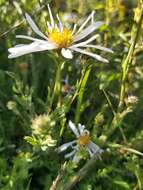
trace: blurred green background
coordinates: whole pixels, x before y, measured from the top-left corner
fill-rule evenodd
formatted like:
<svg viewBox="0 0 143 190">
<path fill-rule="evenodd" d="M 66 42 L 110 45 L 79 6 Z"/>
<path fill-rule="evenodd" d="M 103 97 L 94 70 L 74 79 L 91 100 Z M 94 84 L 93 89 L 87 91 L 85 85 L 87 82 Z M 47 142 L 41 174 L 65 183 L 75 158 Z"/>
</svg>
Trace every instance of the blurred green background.
<svg viewBox="0 0 143 190">
<path fill-rule="evenodd" d="M 143 190 L 143 160 L 140 154 L 143 150 L 143 126 L 142 122 L 143 106 L 143 29 L 141 28 L 140 36 L 135 50 L 133 60 L 128 75 L 126 83 L 126 95 L 124 99 L 124 109 L 120 116 L 120 121 L 119 125 L 122 129 L 123 133 L 117 128 L 111 136 L 109 134 L 112 127 L 113 114 L 105 93 L 107 93 L 112 103 L 113 107 L 116 111 L 118 103 L 121 83 L 122 69 L 122 62 L 126 56 L 129 49 L 132 37 L 136 32 L 139 18 L 141 11 L 142 0 L 66 0 L 38 0 L 22 0 L 18 1 L 14 0 L 0 0 L 0 104 L 0 190 L 49 190 L 52 183 L 58 173 L 61 163 L 65 163 L 63 155 L 59 155 L 50 147 L 43 151 L 39 148 L 31 146 L 23 137 L 31 135 L 31 124 L 35 116 L 46 113 L 49 105 L 48 98 L 49 93 L 48 89 L 53 87 L 56 70 L 56 62 L 53 54 L 49 52 L 43 52 L 30 54 L 14 59 L 8 59 L 8 48 L 9 48 L 24 41 L 23 40 L 14 38 L 17 34 L 30 35 L 34 36 L 31 29 L 24 19 L 25 12 L 29 13 L 43 32 L 47 31 L 46 21 L 49 17 L 46 5 L 49 2 L 54 15 L 59 12 L 61 18 L 66 25 L 70 24 L 72 27 L 74 23 L 81 24 L 86 16 L 94 9 L 96 13 L 95 18 L 96 21 L 100 20 L 104 21 L 106 25 L 99 30 L 101 36 L 98 41 L 99 44 L 113 49 L 114 55 L 98 52 L 109 60 L 108 64 L 96 62 L 95 60 L 82 58 L 79 64 L 80 56 L 76 54 L 74 59 L 66 62 L 65 66 L 62 72 L 62 78 L 64 79 L 68 76 L 70 85 L 75 87 L 77 82 L 80 78 L 84 64 L 93 64 L 92 68 L 84 93 L 81 111 L 80 123 L 85 124 L 91 132 L 93 140 L 101 145 L 101 146 L 107 153 L 101 162 L 97 163 L 93 172 L 88 174 L 86 178 L 72 189 L 85 190 Z M 54 121 L 56 126 L 61 118 L 74 120 L 76 109 L 76 99 L 67 113 L 59 109 L 55 109 L 54 116 L 50 116 L 49 125 Z M 67 129 L 61 138 L 59 126 L 52 132 L 52 137 L 57 140 L 58 145 L 71 140 L 72 136 Z M 85 164 L 85 159 L 78 168 L 69 164 L 68 175 L 75 175 L 79 168 Z M 68 96 L 62 95 L 65 102 Z M 65 176 L 64 183 L 69 180 Z M 32 145 L 34 143 L 32 138 Z"/>
</svg>

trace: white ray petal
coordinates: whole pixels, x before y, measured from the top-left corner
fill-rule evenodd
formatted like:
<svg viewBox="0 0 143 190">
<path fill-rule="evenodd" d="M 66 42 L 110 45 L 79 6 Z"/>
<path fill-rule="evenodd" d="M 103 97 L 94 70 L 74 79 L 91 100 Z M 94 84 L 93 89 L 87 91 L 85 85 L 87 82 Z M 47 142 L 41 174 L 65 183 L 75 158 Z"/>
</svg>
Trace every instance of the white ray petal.
<svg viewBox="0 0 143 190">
<path fill-rule="evenodd" d="M 84 22 L 80 27 L 77 32 L 78 33 L 80 33 L 89 21 L 91 18 L 92 20 L 93 14 L 94 16 L 94 11 L 92 11 L 92 12 L 87 18 Z"/>
<path fill-rule="evenodd" d="M 51 33 L 52 30 L 52 27 L 48 21 L 47 22 L 48 29 Z"/>
<path fill-rule="evenodd" d="M 91 158 L 92 157 L 94 156 L 94 153 L 90 150 L 91 149 L 87 147 L 87 149 Z"/>
<path fill-rule="evenodd" d="M 54 20 L 51 9 L 50 8 L 49 4 L 47 5 L 48 7 L 48 9 L 51 22 L 51 26 L 53 29 L 55 25 Z"/>
<path fill-rule="evenodd" d="M 100 22 L 96 22 L 92 24 L 86 28 L 78 34 L 77 33 L 74 37 L 74 42 L 79 41 L 87 36 L 102 25 L 104 23 L 102 22 L 98 21 Z"/>
<path fill-rule="evenodd" d="M 72 160 L 73 162 L 77 164 L 79 161 L 79 157 L 75 154 Z"/>
<path fill-rule="evenodd" d="M 105 51 L 110 53 L 114 53 L 113 50 L 112 50 L 109 48 L 104 47 L 102 46 L 89 44 L 87 45 L 83 45 L 83 47 L 86 47 L 93 48 Z"/>
<path fill-rule="evenodd" d="M 88 145 L 88 149 L 92 152 L 93 152 L 93 154 L 96 158 L 101 160 L 101 154 L 104 152 L 101 148 L 91 141 L 90 142 Z"/>
<path fill-rule="evenodd" d="M 99 34 L 97 34 L 93 36 L 87 40 L 80 43 L 74 44 L 71 46 L 69 47 L 82 47 L 89 43 L 93 41 L 99 37 Z"/>
<path fill-rule="evenodd" d="M 56 16 L 59 23 L 60 32 L 61 31 L 63 30 L 63 26 L 59 16 L 58 13 Z"/>
<path fill-rule="evenodd" d="M 21 54 L 23 50 L 23 52 L 28 51 L 29 51 L 29 53 L 37 51 L 41 51 L 55 49 L 55 46 L 52 46 L 54 45 L 46 42 L 45 43 L 41 42 L 43 43 L 39 42 L 41 43 L 37 42 L 34 42 L 30 44 L 23 44 L 17 45 L 14 47 L 8 49 L 9 52 L 12 53 L 20 53 L 21 51 Z"/>
<path fill-rule="evenodd" d="M 19 53 L 16 54 L 12 53 L 8 55 L 8 59 L 11 59 L 16 58 L 20 56 L 23 56 Z M 24 54 L 23 53 L 23 55 L 24 55 Z"/>
<path fill-rule="evenodd" d="M 11 54 L 7 57 L 10 58 L 14 58 L 27 54 L 40 51 L 44 51 L 52 49 L 54 49 L 53 45 L 52 45 L 48 43 L 44 43 L 34 42 L 30 44 L 25 44 L 22 46 L 23 45 L 12 47 L 14 48 L 9 48 L 8 50 Z"/>
<path fill-rule="evenodd" d="M 63 56 L 64 57 L 68 59 L 72 59 L 73 58 L 73 54 L 72 54 L 71 50 L 63 48 L 62 47 L 61 53 Z"/>
<path fill-rule="evenodd" d="M 31 37 L 32 36 L 20 35 L 16 35 L 16 38 L 26 39 L 39 42 L 47 42 L 47 40 L 43 40 Z"/>
<path fill-rule="evenodd" d="M 79 137 L 79 133 L 75 125 L 72 121 L 69 121 L 69 126 L 70 128 L 76 136 L 77 137 Z"/>
<path fill-rule="evenodd" d="M 85 126 L 80 124 L 79 122 L 78 126 L 79 132 L 80 130 L 80 136 L 82 134 L 85 128 Z"/>
<path fill-rule="evenodd" d="M 56 23 L 54 28 L 59 32 L 60 32 L 60 29 Z"/>
<path fill-rule="evenodd" d="M 74 24 L 72 32 L 72 36 L 75 32 L 77 27 L 77 24 Z"/>
<path fill-rule="evenodd" d="M 79 145 L 75 144 L 76 145 L 72 145 L 72 148 L 76 150 L 77 152 L 79 149 Z"/>
<path fill-rule="evenodd" d="M 42 37 L 43 38 L 47 40 L 49 39 L 46 37 L 47 36 L 43 34 L 39 29 L 29 14 L 26 13 L 26 15 L 25 13 L 26 19 L 29 24 L 35 33 Z"/>
<path fill-rule="evenodd" d="M 68 147 L 72 146 L 76 141 L 76 140 L 69 142 L 64 144 L 57 148 L 58 153 L 65 151 Z"/>
<path fill-rule="evenodd" d="M 25 45 L 26 44 L 17 44 L 19 45 L 15 45 L 15 47 L 21 47 Z M 8 49 L 8 51 L 9 51 L 9 50 Z"/>
<path fill-rule="evenodd" d="M 90 142 L 88 145 L 88 146 L 90 149 L 94 154 L 101 154 L 103 151 L 100 147 L 91 141 Z"/>
<path fill-rule="evenodd" d="M 100 149 L 99 146 L 97 146 L 94 142 L 93 144 L 91 140 L 88 145 L 88 147 L 95 155 L 98 151 L 99 152 Z"/>
<path fill-rule="evenodd" d="M 68 158 L 72 156 L 76 153 L 76 152 L 75 148 L 73 151 L 69 153 L 64 156 L 66 158 Z"/>
<path fill-rule="evenodd" d="M 69 50 L 70 49 L 77 52 L 90 56 L 98 60 L 99 61 L 103 62 L 108 63 L 108 60 L 104 58 L 101 57 L 101 56 L 94 53 L 89 52 L 85 50 L 83 50 L 79 48 L 72 47 L 72 49 L 70 46 Z"/>
<path fill-rule="evenodd" d="M 95 23 L 94 22 L 94 19 L 95 11 L 93 11 L 91 20 L 91 24 Z"/>
</svg>

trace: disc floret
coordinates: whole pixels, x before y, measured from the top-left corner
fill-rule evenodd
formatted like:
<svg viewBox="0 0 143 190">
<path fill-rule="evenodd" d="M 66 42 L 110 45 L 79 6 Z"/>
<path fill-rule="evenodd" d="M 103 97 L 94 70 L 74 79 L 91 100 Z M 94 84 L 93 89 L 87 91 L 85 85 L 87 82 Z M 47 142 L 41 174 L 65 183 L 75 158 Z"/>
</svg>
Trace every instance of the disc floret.
<svg viewBox="0 0 143 190">
<path fill-rule="evenodd" d="M 61 31 L 58 31 L 60 30 L 54 28 L 49 34 L 48 37 L 50 42 L 56 43 L 54 44 L 56 45 L 58 49 L 65 48 L 69 47 L 72 43 L 73 41 L 72 31 L 68 30 L 70 29 L 65 28 Z"/>
<path fill-rule="evenodd" d="M 89 132 L 88 130 L 84 130 L 83 134 L 80 135 L 77 141 L 77 144 L 81 146 L 87 146 L 88 145 L 90 141 L 90 137 Z"/>
</svg>

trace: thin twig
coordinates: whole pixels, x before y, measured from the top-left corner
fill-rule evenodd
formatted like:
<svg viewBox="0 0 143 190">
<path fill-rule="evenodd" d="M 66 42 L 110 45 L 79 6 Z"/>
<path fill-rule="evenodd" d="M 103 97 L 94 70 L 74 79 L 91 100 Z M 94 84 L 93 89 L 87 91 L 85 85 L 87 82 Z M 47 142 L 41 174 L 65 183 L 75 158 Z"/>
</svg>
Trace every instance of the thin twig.
<svg viewBox="0 0 143 190">
<path fill-rule="evenodd" d="M 117 121 L 118 116 L 117 115 L 114 109 L 110 99 L 108 95 L 104 89 L 102 90 L 104 94 L 111 109 L 115 120 Z M 121 133 L 122 137 L 125 142 L 127 142 L 127 139 L 122 128 L 121 128 L 119 124 L 119 129 Z"/>
<path fill-rule="evenodd" d="M 111 146 L 109 147 L 116 148 L 121 148 L 126 151 L 130 152 L 134 154 L 136 154 L 143 157 L 143 153 L 133 148 L 127 147 L 123 145 L 119 144 L 111 144 L 113 143 L 107 145 Z"/>
<path fill-rule="evenodd" d="M 60 171 L 59 172 L 59 173 L 56 178 L 53 182 L 52 187 L 51 185 L 50 190 L 56 190 L 59 182 L 64 174 L 66 167 L 66 161 L 61 167 Z"/>
<path fill-rule="evenodd" d="M 114 117 L 115 115 L 116 117 L 116 113 L 114 109 L 110 99 L 108 95 L 104 89 L 102 89 L 103 93 L 104 93 L 105 97 L 106 98 L 109 105 L 112 111 Z"/>
<path fill-rule="evenodd" d="M 90 171 L 94 168 L 95 168 L 95 165 L 97 161 L 97 159 L 96 155 L 88 161 L 79 171 L 76 175 L 72 176 L 71 178 L 67 183 L 63 184 L 62 188 L 58 189 L 61 190 L 69 190 L 73 189 L 73 187 L 83 179 L 88 173 Z"/>
<path fill-rule="evenodd" d="M 66 168 L 67 165 L 65 161 L 65 164 L 61 167 L 61 171 L 60 169 L 59 173 L 53 183 L 51 187 L 50 186 L 50 190 L 69 190 L 73 189 L 74 186 L 78 183 L 84 178 L 85 178 L 85 176 L 95 168 L 95 164 L 100 161 L 96 159 L 98 158 L 97 157 L 96 155 L 94 156 L 89 160 L 88 161 L 76 174 L 71 176 L 72 177 L 68 177 L 68 181 L 64 181 L 62 180 L 67 171 Z M 104 156 L 103 154 L 105 153 L 103 153 L 102 156 Z"/>
</svg>

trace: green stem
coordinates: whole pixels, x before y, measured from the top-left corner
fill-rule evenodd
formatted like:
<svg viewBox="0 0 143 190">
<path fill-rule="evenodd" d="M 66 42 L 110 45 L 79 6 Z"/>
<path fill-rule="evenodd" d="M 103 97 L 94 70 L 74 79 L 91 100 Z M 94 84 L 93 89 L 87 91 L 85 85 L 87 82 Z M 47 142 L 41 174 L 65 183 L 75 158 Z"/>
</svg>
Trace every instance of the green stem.
<svg viewBox="0 0 143 190">
<path fill-rule="evenodd" d="M 102 89 L 103 93 L 104 93 L 105 97 L 106 98 L 109 105 L 112 111 L 114 117 L 115 115 L 116 117 L 116 113 L 114 109 L 110 99 L 108 95 L 104 89 Z"/>
<path fill-rule="evenodd" d="M 64 64 L 64 62 L 56 61 L 57 65 L 56 77 L 55 78 L 55 83 L 52 96 L 50 102 L 50 109 L 52 106 L 53 102 L 55 98 L 59 101 L 60 101 L 61 95 L 61 74 L 62 68 Z"/>
<path fill-rule="evenodd" d="M 107 135 L 109 139 L 112 134 L 114 133 L 118 126 L 125 142 L 127 142 L 127 140 L 125 136 L 122 128 L 121 127 L 121 126 L 123 119 L 124 116 L 121 116 L 122 111 L 124 103 L 125 91 L 125 87 L 128 74 L 130 66 L 131 65 L 134 53 L 136 44 L 138 40 L 141 28 L 141 26 L 143 18 L 143 8 L 142 10 L 138 24 L 137 31 L 134 37 L 133 41 L 131 45 L 128 53 L 126 57 L 123 61 L 122 66 L 122 71 L 123 71 L 121 83 L 120 95 L 119 102 L 116 114 L 113 118 L 112 122 L 111 123 L 111 128 Z"/>
<path fill-rule="evenodd" d="M 82 103 L 85 87 L 89 76 L 92 66 L 90 65 L 87 69 L 85 68 L 83 69 L 82 74 L 83 78 L 79 92 L 77 103 L 77 105 L 75 115 L 75 123 L 78 123 L 80 119 L 80 116 L 82 112 Z"/>
<path fill-rule="evenodd" d="M 98 163 L 101 161 L 98 161 L 96 155 L 94 156 L 90 159 L 88 161 L 80 170 L 70 177 L 68 181 L 63 183 L 61 180 L 57 187 L 57 190 L 70 190 L 74 189 L 75 185 L 85 178 L 87 175 L 88 174 L 89 174 L 89 176 L 94 168 L 94 173 L 95 171 L 95 166 L 99 164 Z"/>
<path fill-rule="evenodd" d="M 121 83 L 120 98 L 118 108 L 120 111 L 122 108 L 124 103 L 125 91 L 125 87 L 128 74 L 130 66 L 132 62 L 134 52 L 136 44 L 138 40 L 141 28 L 141 26 L 143 18 L 143 9 L 142 9 L 138 25 L 136 34 L 135 35 L 133 41 L 131 45 L 128 53 L 127 56 L 123 62 L 122 67 L 123 72 L 122 77 Z"/>
<path fill-rule="evenodd" d="M 55 81 L 54 92 L 53 91 L 54 96 L 60 96 L 61 90 L 61 68 L 62 64 L 58 64 L 57 66 L 56 79 Z"/>
<path fill-rule="evenodd" d="M 66 109 L 65 113 L 67 113 L 70 109 L 72 104 L 78 95 L 81 88 L 82 82 L 84 77 L 82 74 L 81 77 L 79 81 L 76 85 L 76 89 L 74 94 L 73 95 L 65 104 Z M 62 136 L 63 133 L 65 128 L 65 123 L 61 124 L 62 128 L 61 126 L 60 136 Z"/>
<path fill-rule="evenodd" d="M 108 95 L 104 89 L 102 90 L 104 94 L 111 109 L 114 117 L 112 118 L 114 119 L 113 123 L 116 123 L 115 126 L 117 124 L 118 118 L 118 116 L 114 109 L 110 99 Z M 122 137 L 125 143 L 126 141 L 127 143 L 127 139 L 121 126 L 119 124 L 118 127 L 119 125 L 119 129 L 121 133 Z M 112 127 L 110 130 L 111 133 L 112 129 L 111 131 Z"/>
</svg>

